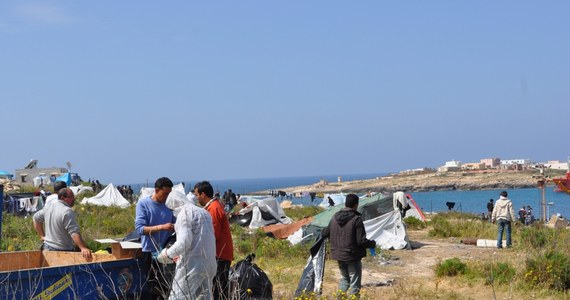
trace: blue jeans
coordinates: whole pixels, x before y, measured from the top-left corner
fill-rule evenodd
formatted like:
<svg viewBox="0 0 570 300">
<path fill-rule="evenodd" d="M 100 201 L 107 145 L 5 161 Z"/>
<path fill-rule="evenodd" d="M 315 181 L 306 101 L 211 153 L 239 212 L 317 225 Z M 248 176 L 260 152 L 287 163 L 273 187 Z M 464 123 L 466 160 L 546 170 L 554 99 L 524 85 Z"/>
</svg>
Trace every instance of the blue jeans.
<svg viewBox="0 0 570 300">
<path fill-rule="evenodd" d="M 498 231 L 497 244 L 497 248 L 502 248 L 502 240 L 503 232 L 506 228 L 506 245 L 508 249 L 512 246 L 511 235 L 511 222 L 507 220 L 503 219 L 500 219 L 496 222 L 498 222 Z"/>
<path fill-rule="evenodd" d="M 358 297 L 361 288 L 362 268 L 362 264 L 360 260 L 356 261 L 352 261 L 348 262 L 344 261 L 338 261 L 339 268 L 341 275 L 341 279 L 339 285 L 339 289 L 344 292 L 348 292 L 349 295 L 357 295 Z"/>
</svg>

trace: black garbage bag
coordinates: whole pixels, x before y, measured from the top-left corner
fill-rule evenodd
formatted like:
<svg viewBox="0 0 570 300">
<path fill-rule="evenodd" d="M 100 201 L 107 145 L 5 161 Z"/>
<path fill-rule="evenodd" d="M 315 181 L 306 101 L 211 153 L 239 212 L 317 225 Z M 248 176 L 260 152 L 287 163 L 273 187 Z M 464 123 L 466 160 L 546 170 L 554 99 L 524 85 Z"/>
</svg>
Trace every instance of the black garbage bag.
<svg viewBox="0 0 570 300">
<path fill-rule="evenodd" d="M 272 284 L 266 273 L 253 263 L 255 256 L 253 253 L 248 255 L 245 259 L 241 260 L 231 267 L 229 276 L 230 288 L 230 299 L 234 300 L 241 299 L 272 299 Z"/>
</svg>

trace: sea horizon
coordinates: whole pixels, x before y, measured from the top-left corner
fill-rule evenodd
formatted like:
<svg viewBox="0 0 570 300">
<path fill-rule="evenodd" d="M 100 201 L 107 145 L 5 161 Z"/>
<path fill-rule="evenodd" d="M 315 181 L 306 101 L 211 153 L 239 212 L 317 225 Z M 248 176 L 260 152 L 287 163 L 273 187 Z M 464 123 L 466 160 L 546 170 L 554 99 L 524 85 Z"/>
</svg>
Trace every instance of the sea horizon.
<svg viewBox="0 0 570 300">
<path fill-rule="evenodd" d="M 231 179 L 214 179 L 210 180 L 206 179 L 194 180 L 173 180 L 174 184 L 183 183 L 185 186 L 185 192 L 188 193 L 195 183 L 203 180 L 207 180 L 212 184 L 214 191 L 222 193 L 230 188 L 235 193 L 244 194 L 253 193 L 268 190 L 273 190 L 295 186 L 310 185 L 318 182 L 321 180 L 325 180 L 329 182 L 337 182 L 340 176 L 342 181 L 347 181 L 371 179 L 388 175 L 394 172 L 379 172 L 377 173 L 344 174 L 336 175 L 316 175 L 298 176 L 276 177 L 253 178 Z M 149 181 L 145 183 L 115 184 L 118 185 L 130 185 L 134 192 L 138 193 L 142 187 L 153 187 L 154 181 Z"/>
</svg>

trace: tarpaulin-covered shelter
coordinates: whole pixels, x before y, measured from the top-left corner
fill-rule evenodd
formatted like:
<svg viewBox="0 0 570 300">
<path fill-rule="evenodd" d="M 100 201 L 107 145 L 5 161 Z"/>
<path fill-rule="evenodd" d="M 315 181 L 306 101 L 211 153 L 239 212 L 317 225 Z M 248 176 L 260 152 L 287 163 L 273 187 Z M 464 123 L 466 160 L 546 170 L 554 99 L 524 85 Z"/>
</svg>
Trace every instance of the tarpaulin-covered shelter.
<svg viewBox="0 0 570 300">
<path fill-rule="evenodd" d="M 153 187 L 142 187 L 139 195 L 138 200 L 140 200 L 148 196 L 152 196 L 154 194 L 155 188 Z M 181 183 L 180 183 L 173 186 L 172 191 L 178 191 L 184 194 L 185 194 L 185 189 L 183 184 Z"/>
<path fill-rule="evenodd" d="M 346 197 L 347 194 L 343 193 L 340 193 L 336 194 L 327 194 L 323 195 L 323 199 L 319 206 L 324 207 L 331 207 L 343 204 L 345 203 Z"/>
<path fill-rule="evenodd" d="M 358 210 L 362 215 L 367 234 L 367 238 L 375 240 L 378 246 L 384 249 L 401 249 L 408 246 L 407 234 L 403 221 L 401 212 L 396 203 L 401 200 L 403 194 L 410 208 L 406 212 L 405 216 L 413 216 L 425 222 L 425 218 L 421 210 L 410 195 L 405 195 L 401 192 L 397 192 L 392 195 L 387 196 L 380 194 L 365 198 L 361 198 L 359 202 Z M 336 212 L 337 212 L 346 206 L 342 205 L 338 205 L 314 216 L 314 220 L 305 229 L 304 236 L 310 235 L 319 236 L 322 229 L 326 227 Z"/>
<path fill-rule="evenodd" d="M 7 178 L 11 179 L 13 176 L 14 175 L 9 173 L 9 172 L 2 170 L 0 170 L 0 178 Z"/>
<path fill-rule="evenodd" d="M 68 187 L 71 186 L 72 180 L 72 178 L 71 173 L 65 173 L 58 177 L 56 177 L 55 181 L 62 181 L 66 183 Z"/>
<path fill-rule="evenodd" d="M 287 217 L 276 198 L 271 197 L 256 201 L 239 211 L 240 225 L 249 227 L 253 229 L 273 224 L 291 224 L 291 219 Z M 245 218 L 247 222 L 242 222 Z"/>
<path fill-rule="evenodd" d="M 88 191 L 93 192 L 93 188 L 89 186 L 86 186 L 81 185 L 77 186 L 73 186 L 67 187 L 72 190 L 72 191 L 76 196 L 81 193 L 84 192 Z"/>
<path fill-rule="evenodd" d="M 100 192 L 95 196 L 88 198 L 84 198 L 81 203 L 84 204 L 90 204 L 102 206 L 117 206 L 123 208 L 130 206 L 130 203 L 126 200 L 112 183 L 110 183 Z"/>
</svg>

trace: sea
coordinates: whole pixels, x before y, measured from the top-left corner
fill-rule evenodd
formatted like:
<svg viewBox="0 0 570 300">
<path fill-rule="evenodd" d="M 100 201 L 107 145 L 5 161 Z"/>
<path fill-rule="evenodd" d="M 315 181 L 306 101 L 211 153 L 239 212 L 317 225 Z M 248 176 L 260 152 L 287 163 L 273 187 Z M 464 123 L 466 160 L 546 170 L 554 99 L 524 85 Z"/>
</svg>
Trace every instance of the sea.
<svg viewBox="0 0 570 300">
<path fill-rule="evenodd" d="M 486 206 L 490 199 L 497 200 L 501 191 L 506 190 L 514 205 L 515 213 L 523 206 L 531 206 L 536 217 L 542 216 L 541 203 L 543 196 L 543 191 L 538 188 L 521 188 L 516 189 L 436 191 L 430 192 L 410 192 L 412 197 L 424 212 L 433 213 L 449 211 L 446 202 L 454 202 L 453 211 L 480 214 L 487 212 Z M 370 174 L 326 175 L 294 177 L 243 179 L 210 180 L 215 191 L 222 193 L 230 188 L 236 194 L 245 195 L 266 190 L 277 190 L 288 187 L 314 184 L 322 180 L 330 182 L 336 182 L 340 176 L 342 181 L 348 181 L 370 179 L 387 175 L 388 173 Z M 547 186 L 544 191 L 547 215 L 559 214 L 566 217 L 570 217 L 570 194 L 555 192 L 555 186 Z M 307 196 L 291 198 L 293 204 L 312 205 L 319 205 L 323 200 L 318 198 L 313 201 Z M 187 194 L 197 181 L 183 181 Z M 149 184 L 132 184 L 132 189 L 136 192 Z"/>
</svg>

